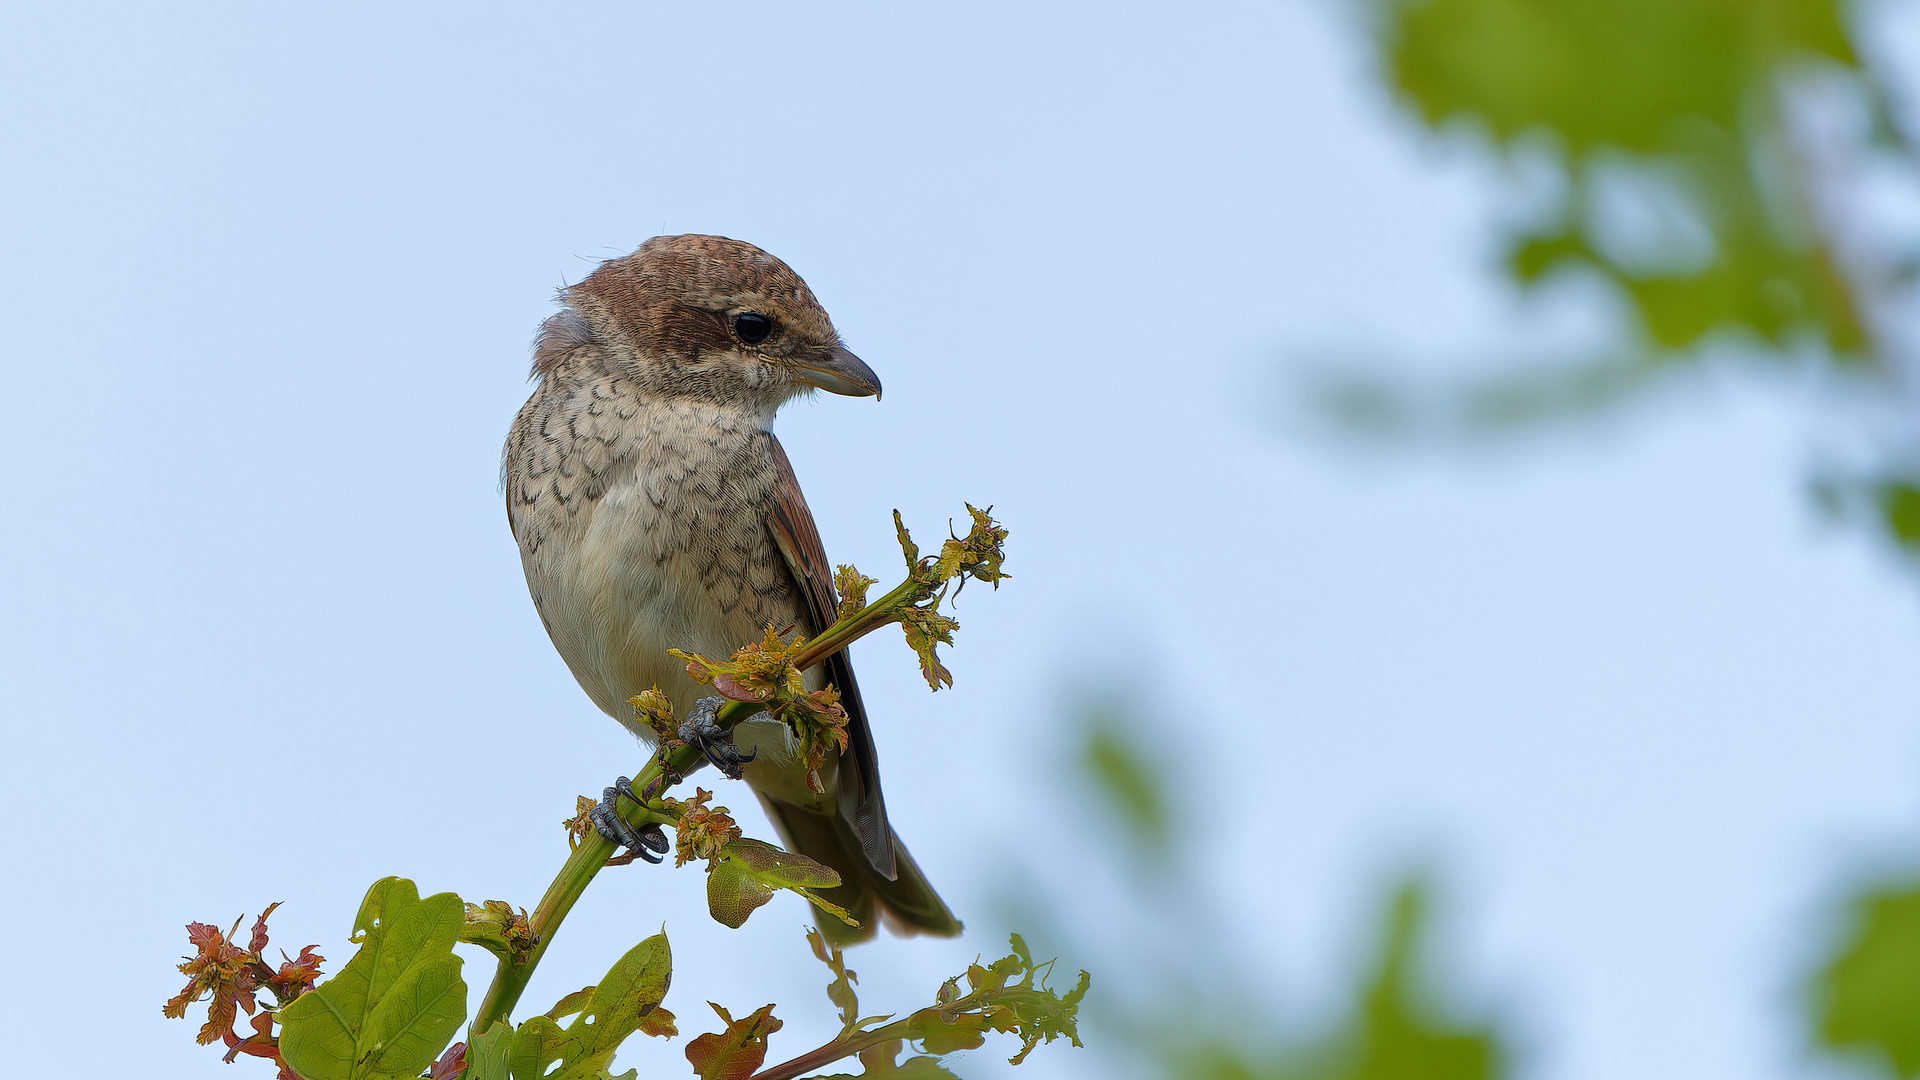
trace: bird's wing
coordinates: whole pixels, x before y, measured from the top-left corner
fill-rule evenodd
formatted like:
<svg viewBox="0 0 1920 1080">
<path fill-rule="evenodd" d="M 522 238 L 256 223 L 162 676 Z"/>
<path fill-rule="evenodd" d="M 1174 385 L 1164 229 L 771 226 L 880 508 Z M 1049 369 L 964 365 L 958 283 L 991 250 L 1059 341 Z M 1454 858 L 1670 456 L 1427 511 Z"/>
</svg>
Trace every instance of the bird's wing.
<svg viewBox="0 0 1920 1080">
<path fill-rule="evenodd" d="M 848 653 L 843 649 L 825 661 L 829 681 L 839 690 L 841 703 L 847 714 L 848 749 L 842 757 L 837 796 L 838 814 L 851 823 L 870 866 L 890 881 L 896 877 L 894 845 L 880 786 L 876 751 Z M 832 578 L 832 568 L 792 467 L 777 438 L 767 434 L 777 479 L 768 525 L 809 612 L 814 634 L 823 631 L 837 620 L 838 601 Z"/>
</svg>

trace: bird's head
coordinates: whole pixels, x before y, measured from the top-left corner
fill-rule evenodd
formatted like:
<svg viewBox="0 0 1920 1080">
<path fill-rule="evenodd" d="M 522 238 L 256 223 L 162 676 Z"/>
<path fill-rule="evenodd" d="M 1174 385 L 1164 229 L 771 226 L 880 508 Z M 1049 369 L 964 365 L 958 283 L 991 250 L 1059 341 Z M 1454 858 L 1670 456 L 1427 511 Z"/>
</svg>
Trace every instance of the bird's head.
<svg viewBox="0 0 1920 1080">
<path fill-rule="evenodd" d="M 843 345 L 828 316 L 803 281 L 786 264 L 753 245 L 722 237 L 691 234 L 650 238 L 630 255 L 608 260 L 560 296 L 569 309 L 549 320 L 535 346 L 535 373 L 542 376 L 583 346 L 597 345 L 607 360 L 626 370 L 643 389 L 660 396 L 773 408 L 814 388 L 848 396 L 880 396 L 879 378 Z"/>
</svg>

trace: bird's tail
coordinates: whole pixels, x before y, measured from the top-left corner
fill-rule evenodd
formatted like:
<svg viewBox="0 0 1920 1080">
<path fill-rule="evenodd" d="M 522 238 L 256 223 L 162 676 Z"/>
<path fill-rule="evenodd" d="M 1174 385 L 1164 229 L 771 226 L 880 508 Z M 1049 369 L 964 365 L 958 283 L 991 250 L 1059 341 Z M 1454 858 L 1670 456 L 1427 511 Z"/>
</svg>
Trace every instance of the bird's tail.
<svg viewBox="0 0 1920 1080">
<path fill-rule="evenodd" d="M 840 875 L 842 885 L 817 891 L 825 899 L 846 909 L 862 926 L 852 928 L 830 914 L 816 909 L 816 922 L 823 935 L 836 945 L 847 945 L 872 938 L 879 917 L 884 916 L 896 931 L 947 937 L 958 935 L 963 927 L 934 890 L 899 839 L 889 828 L 896 864 L 895 878 L 888 880 L 870 865 L 851 822 L 832 812 L 821 814 L 763 797 L 762 802 L 788 849 L 831 867 Z"/>
</svg>

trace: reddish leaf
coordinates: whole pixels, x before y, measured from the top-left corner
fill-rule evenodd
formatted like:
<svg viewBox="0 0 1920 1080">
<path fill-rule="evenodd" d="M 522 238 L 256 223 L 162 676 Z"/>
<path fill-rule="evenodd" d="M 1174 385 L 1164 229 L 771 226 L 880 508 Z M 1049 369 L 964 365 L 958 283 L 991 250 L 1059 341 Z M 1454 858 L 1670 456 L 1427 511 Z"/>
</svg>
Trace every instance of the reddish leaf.
<svg viewBox="0 0 1920 1080">
<path fill-rule="evenodd" d="M 728 674 L 721 673 L 714 676 L 712 684 L 714 689 L 722 695 L 732 700 L 757 703 L 766 701 L 773 695 L 772 688 L 762 687 L 752 687 L 743 685 Z"/>
<path fill-rule="evenodd" d="M 467 1044 L 463 1041 L 453 1043 L 429 1069 L 426 1075 L 426 1080 L 453 1080 L 465 1071 Z"/>
<path fill-rule="evenodd" d="M 255 991 L 263 987 L 271 991 L 282 1006 L 314 987 L 323 959 L 311 945 L 302 950 L 298 958 L 286 958 L 277 973 L 260 955 L 268 943 L 267 919 L 281 905 L 277 902 L 267 907 L 253 924 L 247 949 L 242 949 L 231 940 L 240 925 L 239 920 L 224 935 L 217 927 L 199 923 L 187 924 L 188 936 L 198 953 L 178 966 L 191 979 L 185 988 L 162 1007 L 164 1016 L 183 1019 L 188 1005 L 207 998 L 207 1020 L 196 1036 L 201 1045 L 221 1041 L 229 1048 L 223 1059 L 231 1064 L 241 1054 L 275 1061 L 279 1066 L 281 1080 L 300 1080 L 280 1059 L 273 1012 L 259 1008 Z M 232 1026 L 243 1009 L 251 1018 L 252 1033 L 244 1038 Z"/>
<path fill-rule="evenodd" d="M 274 902 L 263 911 L 252 928 L 248 951 L 257 955 L 265 949 L 268 943 L 268 935 L 266 921 L 269 915 L 280 906 L 282 902 Z"/>
<path fill-rule="evenodd" d="M 271 1013 L 262 1011 L 250 1021 L 255 1034 L 243 1040 L 230 1030 L 222 1035 L 230 1048 L 223 1060 L 230 1065 L 241 1052 L 256 1057 L 278 1060 L 278 1043 L 272 1032 L 274 1021 Z"/>
<path fill-rule="evenodd" d="M 279 970 L 265 981 L 282 1005 L 287 1003 L 314 987 L 320 975 L 320 966 L 324 961 L 324 957 L 316 953 L 317 945 L 310 945 L 303 948 L 297 958 L 287 958 L 282 951 L 284 961 Z"/>
<path fill-rule="evenodd" d="M 724 1008 L 710 1001 L 711 1006 L 727 1025 L 725 1032 L 704 1034 L 691 1041 L 685 1053 L 701 1080 L 747 1080 L 761 1065 L 767 1053 L 766 1037 L 783 1026 L 783 1022 L 772 1016 L 773 1004 L 764 1006 L 750 1015 L 735 1021 Z"/>
<path fill-rule="evenodd" d="M 190 978 L 187 986 L 163 1006 L 163 1015 L 173 1018 L 184 1018 L 186 1006 L 204 997 L 209 997 L 208 1019 L 195 1037 L 201 1045 L 210 1044 L 231 1030 L 239 1007 L 243 1004 L 251 1015 L 255 1006 L 252 992 L 256 985 L 253 956 L 230 942 L 214 925 L 190 922 L 187 926 L 189 941 L 199 951 L 177 967 Z"/>
<path fill-rule="evenodd" d="M 654 1006 L 650 1011 L 643 1013 L 640 1018 L 638 1031 L 654 1037 L 672 1037 L 678 1034 L 675 1024 L 675 1015 L 662 1006 Z"/>
</svg>

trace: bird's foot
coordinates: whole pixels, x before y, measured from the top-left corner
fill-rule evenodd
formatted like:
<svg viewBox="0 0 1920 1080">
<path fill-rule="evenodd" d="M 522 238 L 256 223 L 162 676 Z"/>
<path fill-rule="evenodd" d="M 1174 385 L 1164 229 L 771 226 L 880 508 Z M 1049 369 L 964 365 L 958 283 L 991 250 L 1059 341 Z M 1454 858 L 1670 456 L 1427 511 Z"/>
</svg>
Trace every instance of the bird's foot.
<svg viewBox="0 0 1920 1080">
<path fill-rule="evenodd" d="M 724 703 L 723 698 L 709 697 L 698 701 L 678 729 L 678 737 L 695 748 L 723 774 L 732 779 L 742 779 L 744 766 L 757 758 L 758 749 L 744 754 L 735 745 L 732 732 L 718 727 L 715 721 L 716 712 Z"/>
<path fill-rule="evenodd" d="M 625 821 L 617 812 L 617 800 L 624 795 L 638 803 L 644 802 L 633 789 L 629 777 L 620 776 L 614 785 L 604 789 L 603 799 L 588 812 L 588 818 L 600 835 L 629 850 L 627 855 L 616 857 L 615 861 L 630 862 L 636 856 L 649 863 L 660 863 L 671 846 L 659 823 L 650 823 L 636 827 Z"/>
</svg>

